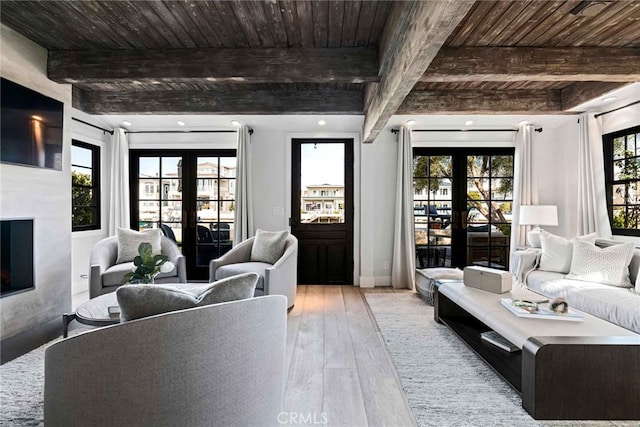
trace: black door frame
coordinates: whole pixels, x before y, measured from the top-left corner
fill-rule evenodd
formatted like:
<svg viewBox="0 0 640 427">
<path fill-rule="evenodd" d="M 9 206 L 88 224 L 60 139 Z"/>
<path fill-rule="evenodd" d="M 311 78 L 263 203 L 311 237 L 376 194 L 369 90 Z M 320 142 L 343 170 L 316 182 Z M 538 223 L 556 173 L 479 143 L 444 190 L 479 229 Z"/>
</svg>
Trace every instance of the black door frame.
<svg viewBox="0 0 640 427">
<path fill-rule="evenodd" d="M 413 147 L 413 156 L 452 156 L 452 207 L 451 228 L 452 232 L 451 237 L 451 267 L 457 267 L 464 268 L 467 264 L 467 171 L 466 156 L 505 155 L 515 156 L 515 147 Z"/>
<path fill-rule="evenodd" d="M 137 220 L 139 213 L 139 183 L 138 179 L 139 169 L 138 159 L 142 157 L 182 157 L 183 161 L 182 168 L 182 178 L 183 182 L 182 191 L 182 241 L 181 248 L 187 264 L 187 277 L 191 280 L 199 280 L 208 279 L 208 267 L 196 267 L 197 219 L 197 169 L 196 158 L 201 157 L 235 157 L 238 152 L 234 149 L 130 149 L 129 153 L 130 185 L 130 229 L 138 230 Z"/>
<path fill-rule="evenodd" d="M 348 257 L 344 284 L 352 285 L 354 274 L 354 174 L 355 167 L 354 162 L 354 138 L 291 138 L 291 215 L 289 222 L 292 233 L 308 231 L 312 228 L 322 227 L 322 232 L 332 232 L 341 231 L 346 228 L 347 238 L 347 249 L 346 253 Z M 344 176 L 345 182 L 345 201 L 344 210 L 345 220 L 344 224 L 322 224 L 306 225 L 300 223 L 301 175 L 301 144 L 321 144 L 323 143 L 343 143 L 345 148 L 344 166 L 345 170 Z M 298 268 L 298 275 L 300 278 L 300 268 Z"/>
</svg>

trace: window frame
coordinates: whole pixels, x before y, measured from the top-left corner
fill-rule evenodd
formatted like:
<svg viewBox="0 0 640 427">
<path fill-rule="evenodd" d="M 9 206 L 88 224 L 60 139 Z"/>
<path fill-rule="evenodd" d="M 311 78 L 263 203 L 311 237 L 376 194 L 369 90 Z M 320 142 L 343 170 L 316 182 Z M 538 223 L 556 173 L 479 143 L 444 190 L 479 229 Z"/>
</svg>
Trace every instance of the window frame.
<svg viewBox="0 0 640 427">
<path fill-rule="evenodd" d="M 640 125 L 602 135 L 604 158 L 605 184 L 606 201 L 608 216 L 611 229 L 613 235 L 630 236 L 640 236 L 640 229 L 620 228 L 615 228 L 613 221 L 613 210 L 614 206 L 613 199 L 613 189 L 615 185 L 626 184 L 635 182 L 640 189 L 640 177 L 634 179 L 614 180 L 614 140 L 622 136 L 627 136 L 633 134 L 637 135 L 640 134 Z M 624 159 L 638 159 L 640 162 L 640 148 L 636 148 L 636 154 L 632 157 L 624 157 Z M 636 147 L 640 144 L 636 135 Z M 634 206 L 625 203 L 624 206 Z"/>
<path fill-rule="evenodd" d="M 98 230 L 102 229 L 101 222 L 101 187 L 100 156 L 101 146 L 89 143 L 76 139 L 72 139 L 72 146 L 90 150 L 91 154 L 91 186 L 76 186 L 71 179 L 71 190 L 73 194 L 73 188 L 90 188 L 92 191 L 92 205 L 83 207 L 95 208 L 94 223 L 86 225 L 73 225 L 74 205 L 72 196 L 72 232 Z M 71 166 L 84 167 L 86 166 L 74 165 L 72 161 Z"/>
</svg>

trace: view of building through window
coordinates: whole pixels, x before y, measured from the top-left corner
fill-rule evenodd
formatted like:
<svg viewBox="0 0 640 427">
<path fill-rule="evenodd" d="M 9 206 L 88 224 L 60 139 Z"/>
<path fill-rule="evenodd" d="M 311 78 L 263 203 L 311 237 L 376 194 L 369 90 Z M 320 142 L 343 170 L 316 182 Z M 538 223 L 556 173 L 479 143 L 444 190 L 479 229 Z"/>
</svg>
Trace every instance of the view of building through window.
<svg viewBox="0 0 640 427">
<path fill-rule="evenodd" d="M 344 214 L 344 143 L 308 143 L 301 146 L 301 223 L 344 223 L 345 219 Z"/>
<path fill-rule="evenodd" d="M 140 157 L 138 182 L 139 186 L 139 229 L 158 228 L 160 223 L 170 226 L 178 243 L 182 242 L 183 185 L 182 168 L 183 157 Z M 213 236 L 219 228 L 225 230 L 220 232 L 228 242 L 233 234 L 234 209 L 235 209 L 236 157 L 198 157 L 195 187 L 196 191 L 196 215 L 199 235 L 204 233 L 199 230 L 206 229 L 207 240 L 219 240 L 219 236 Z M 219 223 L 225 224 L 219 227 Z"/>
</svg>

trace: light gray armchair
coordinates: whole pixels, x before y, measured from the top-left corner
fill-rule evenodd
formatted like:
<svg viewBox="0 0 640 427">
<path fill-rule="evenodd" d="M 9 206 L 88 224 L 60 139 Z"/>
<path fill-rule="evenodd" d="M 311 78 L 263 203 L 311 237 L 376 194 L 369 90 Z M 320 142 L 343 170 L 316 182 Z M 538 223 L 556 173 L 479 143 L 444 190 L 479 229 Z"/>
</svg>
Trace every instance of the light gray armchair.
<svg viewBox="0 0 640 427">
<path fill-rule="evenodd" d="M 125 274 L 131 271 L 134 262 L 116 264 L 118 249 L 117 237 L 114 236 L 103 239 L 99 241 L 92 247 L 90 255 L 89 286 L 89 294 L 90 298 L 115 291 L 121 284 Z M 175 269 L 168 273 L 160 273 L 155 280 L 156 283 L 186 283 L 187 279 L 186 274 L 186 264 L 185 257 L 181 254 L 177 245 L 169 238 L 161 236 L 161 254 L 168 256 L 169 260 L 175 265 Z"/>
<path fill-rule="evenodd" d="M 251 262 L 251 254 L 255 236 L 242 242 L 221 257 L 210 261 L 209 280 L 211 282 L 246 272 L 254 272 L 259 274 L 260 278 L 256 287 L 255 296 L 266 295 L 285 295 L 288 300 L 287 308 L 291 309 L 295 303 L 297 283 L 298 241 L 294 235 L 288 235 L 283 256 L 274 264 L 259 262 Z"/>
<path fill-rule="evenodd" d="M 278 413 L 282 410 L 285 379 L 286 337 L 286 299 L 281 296 L 266 296 L 166 313 L 94 330 L 60 341 L 48 347 L 45 353 L 44 420 L 46 426 L 78 427 L 83 426 L 198 426 L 278 426 Z"/>
</svg>

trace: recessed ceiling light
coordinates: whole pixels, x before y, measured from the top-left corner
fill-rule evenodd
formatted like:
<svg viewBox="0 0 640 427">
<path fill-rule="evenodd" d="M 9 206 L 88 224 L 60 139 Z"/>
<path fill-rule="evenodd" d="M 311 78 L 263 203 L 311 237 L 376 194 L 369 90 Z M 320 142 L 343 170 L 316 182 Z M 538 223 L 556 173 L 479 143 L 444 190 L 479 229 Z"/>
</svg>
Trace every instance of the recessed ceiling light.
<svg viewBox="0 0 640 427">
<path fill-rule="evenodd" d="M 411 119 L 406 121 L 406 125 L 411 126 L 415 125 L 416 124 L 416 120 Z"/>
<path fill-rule="evenodd" d="M 240 127 L 241 125 L 241 123 L 237 120 L 233 120 L 232 119 L 231 124 L 236 127 Z"/>
<path fill-rule="evenodd" d="M 468 126 L 472 125 L 475 122 L 472 120 L 466 120 L 464 124 Z"/>
<path fill-rule="evenodd" d="M 601 100 L 604 102 L 611 102 L 617 99 L 617 97 L 615 96 L 608 96 L 610 97 L 606 97 Z"/>
<path fill-rule="evenodd" d="M 524 126 L 530 123 L 529 122 L 528 120 L 523 120 L 519 122 L 518 125 L 520 126 Z"/>
<path fill-rule="evenodd" d="M 321 119 L 321 120 L 318 121 L 318 124 L 322 126 L 326 125 L 326 121 Z"/>
<path fill-rule="evenodd" d="M 584 0 L 577 4 L 570 12 L 572 14 L 576 16 L 587 17 L 592 17 L 596 16 L 609 6 L 612 1 L 598 0 Z"/>
<path fill-rule="evenodd" d="M 184 126 L 187 124 L 183 121 L 180 120 L 175 123 L 178 123 L 176 124 L 180 126 Z"/>
<path fill-rule="evenodd" d="M 123 120 L 121 124 L 125 126 L 130 126 L 133 124 L 130 122 L 125 120 L 124 122 Z"/>
</svg>

